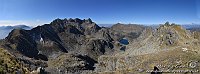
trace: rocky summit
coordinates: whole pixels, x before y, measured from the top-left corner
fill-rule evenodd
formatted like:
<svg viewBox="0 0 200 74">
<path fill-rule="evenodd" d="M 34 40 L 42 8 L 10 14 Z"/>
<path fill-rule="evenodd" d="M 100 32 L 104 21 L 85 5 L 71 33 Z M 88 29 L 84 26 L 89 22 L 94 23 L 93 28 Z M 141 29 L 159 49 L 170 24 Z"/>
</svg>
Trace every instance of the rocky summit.
<svg viewBox="0 0 200 74">
<path fill-rule="evenodd" d="M 149 26 L 140 25 L 136 24 L 125 24 L 117 23 L 110 27 L 101 27 L 99 26 L 89 18 L 90 19 L 80 19 L 78 18 L 60 19 L 59 18 L 54 20 L 50 23 L 35 27 L 30 30 L 20 29 L 15 29 L 10 32 L 8 36 L 4 39 L 0 40 L 1 49 L 0 56 L 4 58 L 0 58 L 0 73 L 35 74 L 100 74 L 133 74 L 144 73 L 142 74 L 150 73 L 157 74 L 153 71 L 161 71 L 157 73 L 198 73 L 200 69 L 199 64 L 200 66 L 200 32 L 197 30 L 188 30 L 184 29 L 181 25 L 176 24 L 167 22 L 163 24 L 156 28 L 153 28 Z"/>
</svg>

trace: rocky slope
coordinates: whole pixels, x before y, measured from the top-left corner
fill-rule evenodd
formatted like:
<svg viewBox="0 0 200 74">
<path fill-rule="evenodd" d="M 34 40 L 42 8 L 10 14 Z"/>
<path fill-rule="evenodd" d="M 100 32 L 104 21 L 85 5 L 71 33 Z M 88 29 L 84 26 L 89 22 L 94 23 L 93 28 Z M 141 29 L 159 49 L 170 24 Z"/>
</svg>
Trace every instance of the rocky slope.
<svg viewBox="0 0 200 74">
<path fill-rule="evenodd" d="M 128 44 L 130 45 L 128 47 L 129 49 L 127 54 L 133 55 L 137 55 L 144 54 L 153 53 L 164 50 L 169 50 L 174 49 L 178 47 L 186 46 L 190 46 L 193 45 L 193 42 L 198 41 L 194 39 L 192 33 L 189 31 L 183 28 L 179 25 L 173 24 L 169 24 L 165 23 L 165 24 L 160 26 L 159 28 L 155 29 L 153 29 L 149 28 L 144 31 L 143 35 L 142 35 L 138 38 L 137 43 Z M 130 53 L 129 51 L 130 49 Z"/>
<path fill-rule="evenodd" d="M 118 23 L 109 28 L 107 27 L 100 27 L 90 19 L 84 19 L 82 20 L 77 18 L 73 19 L 69 19 L 56 19 L 49 24 L 45 24 L 41 26 L 38 26 L 30 30 L 19 29 L 15 29 L 11 31 L 7 37 L 1 42 L 1 46 L 5 49 L 17 59 L 26 67 L 28 71 L 34 73 L 34 72 L 51 73 L 55 74 L 59 73 L 63 74 L 74 73 L 81 73 L 86 74 L 95 73 L 117 73 L 121 74 L 128 73 L 146 73 L 147 70 L 152 70 L 153 68 L 163 70 L 167 70 L 167 68 L 157 67 L 160 65 L 175 66 L 177 61 L 180 62 L 181 66 L 191 62 L 199 63 L 199 55 L 200 33 L 195 31 L 196 32 L 191 32 L 183 28 L 179 25 L 166 23 L 161 25 L 157 28 L 151 28 L 151 27 L 133 24 L 122 24 Z M 192 69 L 184 68 L 184 70 L 200 70 L 196 67 Z M 176 68 L 172 68 L 174 69 L 169 70 L 176 70 Z"/>
<path fill-rule="evenodd" d="M 15 29 L 11 31 L 7 37 L 5 39 L 2 45 L 2 46 L 18 58 L 23 61 L 28 61 L 24 63 L 32 67 L 28 70 L 33 71 L 40 67 L 45 67 L 48 72 L 61 72 L 61 70 L 64 74 L 65 72 L 66 71 L 74 73 L 77 71 L 81 72 L 85 70 L 91 71 L 90 70 L 95 70 L 94 64 L 97 63 L 98 57 L 102 55 L 114 55 L 115 53 L 122 52 L 124 51 L 120 50 L 120 49 L 125 47 L 124 45 L 120 43 L 120 40 L 126 37 L 131 40 L 132 40 L 138 37 L 143 29 L 145 28 L 144 26 L 136 25 L 129 25 L 129 29 L 134 31 L 125 31 L 126 26 L 124 26 L 124 32 L 126 33 L 121 33 L 122 28 L 119 30 L 117 30 L 117 26 L 120 24 L 117 24 L 111 28 L 101 27 L 100 27 L 90 19 L 86 19 L 82 20 L 77 18 L 73 19 L 69 18 L 71 19 L 56 19 L 49 24 L 41 25 L 43 26 L 38 26 L 30 30 L 19 29 Z M 58 65 L 55 67 L 53 66 Z M 34 64 L 37 63 L 39 64 Z"/>
<path fill-rule="evenodd" d="M 190 72 L 197 74 L 199 73 L 199 66 L 200 62 L 199 57 L 200 56 L 199 49 L 199 36 L 200 35 L 195 32 L 191 33 L 190 31 L 186 30 L 179 25 L 173 24 L 165 23 L 156 29 L 146 28 L 140 36 L 135 41 L 137 42 L 133 42 L 128 45 L 127 46 L 127 50 L 123 53 L 119 53 L 114 56 L 102 56 L 98 59 L 98 63 L 95 70 L 100 73 L 110 74 L 115 73 L 123 74 L 125 73 L 129 74 L 130 73 L 137 73 L 135 74 L 141 73 L 143 74 L 150 73 L 156 68 L 163 72 L 164 73 L 192 73 Z"/>
</svg>

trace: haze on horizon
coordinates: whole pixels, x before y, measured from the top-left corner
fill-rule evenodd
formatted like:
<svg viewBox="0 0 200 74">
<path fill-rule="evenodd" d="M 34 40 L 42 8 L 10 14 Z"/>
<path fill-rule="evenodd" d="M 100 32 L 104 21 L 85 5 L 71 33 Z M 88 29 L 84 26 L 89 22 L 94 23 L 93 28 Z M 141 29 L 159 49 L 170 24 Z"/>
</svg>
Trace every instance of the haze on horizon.
<svg viewBox="0 0 200 74">
<path fill-rule="evenodd" d="M 0 0 L 0 26 L 7 25 L 12 25 L 25 24 L 31 26 L 41 25 L 45 23 L 49 23 L 53 20 L 57 18 L 78 18 L 85 19 L 90 18 L 95 22 L 99 24 L 112 24 L 120 22 L 123 23 L 128 23 L 149 24 L 158 24 L 163 23 L 167 21 L 182 24 L 200 23 L 200 1 L 198 0 Z"/>
</svg>

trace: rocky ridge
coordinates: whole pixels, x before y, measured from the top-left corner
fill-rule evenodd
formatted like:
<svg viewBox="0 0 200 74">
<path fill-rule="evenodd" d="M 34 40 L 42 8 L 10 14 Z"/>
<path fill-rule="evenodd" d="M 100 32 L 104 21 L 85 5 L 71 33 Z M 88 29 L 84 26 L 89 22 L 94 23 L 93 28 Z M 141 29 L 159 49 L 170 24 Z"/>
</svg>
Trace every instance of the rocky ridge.
<svg viewBox="0 0 200 74">
<path fill-rule="evenodd" d="M 49 24 L 45 24 L 41 26 L 38 26 L 30 30 L 19 29 L 15 29 L 11 31 L 7 37 L 6 37 L 2 46 L 15 55 L 21 60 L 26 62 L 24 64 L 28 65 L 33 67 L 28 70 L 34 70 L 40 67 L 46 67 L 46 70 L 51 72 L 53 70 L 57 70 L 53 72 L 58 72 L 67 70 L 70 72 L 82 71 L 87 70 L 94 70 L 93 65 L 98 62 L 97 61 L 98 57 L 102 55 L 112 55 L 119 52 L 124 52 L 119 49 L 126 47 L 124 45 L 119 42 L 119 40 L 125 37 L 130 38 L 135 35 L 140 33 L 144 27 L 142 25 L 140 30 L 136 30 L 129 32 L 125 34 L 118 32 L 117 32 L 115 27 L 112 27 L 112 29 L 104 27 L 100 27 L 90 19 L 84 19 L 82 20 L 77 18 L 73 19 L 69 18 L 71 19 L 56 19 Z M 58 67 L 53 67 L 55 62 L 59 62 L 65 63 L 64 61 L 68 62 L 69 63 L 70 61 L 76 65 L 68 64 L 67 64 L 63 67 L 62 67 L 58 65 Z M 92 62 L 87 60 L 90 59 L 94 61 Z M 38 63 L 36 62 L 40 62 L 40 64 L 35 64 L 33 63 Z M 137 27 L 140 28 L 139 24 Z M 79 63 L 83 63 L 81 64 L 79 66 Z M 59 61 L 59 59 L 63 60 Z"/>
</svg>

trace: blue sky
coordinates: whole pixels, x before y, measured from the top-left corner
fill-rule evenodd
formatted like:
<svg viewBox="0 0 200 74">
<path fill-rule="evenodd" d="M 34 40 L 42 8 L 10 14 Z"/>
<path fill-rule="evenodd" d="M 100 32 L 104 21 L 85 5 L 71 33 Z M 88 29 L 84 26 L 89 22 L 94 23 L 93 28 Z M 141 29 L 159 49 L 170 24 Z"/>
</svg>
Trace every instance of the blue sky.
<svg viewBox="0 0 200 74">
<path fill-rule="evenodd" d="M 33 26 L 37 25 L 41 25 L 45 23 L 50 23 L 53 19 L 60 18 L 79 18 L 83 19 L 86 18 L 90 18 L 95 22 L 99 24 L 111 24 L 120 22 L 125 23 L 151 24 L 158 24 L 163 23 L 167 21 L 181 24 L 200 23 L 200 1 L 198 0 L 0 0 L 0 26 L 3 25 L 10 25 L 25 24 Z"/>
</svg>

